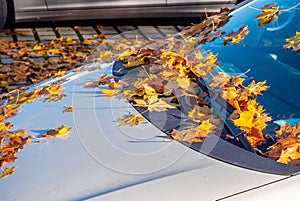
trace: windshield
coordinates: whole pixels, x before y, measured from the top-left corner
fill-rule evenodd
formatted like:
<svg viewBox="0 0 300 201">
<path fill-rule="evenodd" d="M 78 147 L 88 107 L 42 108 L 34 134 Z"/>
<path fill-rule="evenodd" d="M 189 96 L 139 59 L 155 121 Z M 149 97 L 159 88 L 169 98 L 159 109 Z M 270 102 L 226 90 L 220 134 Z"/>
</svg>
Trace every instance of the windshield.
<svg viewBox="0 0 300 201">
<path fill-rule="evenodd" d="M 259 25 L 258 21 L 254 18 L 260 14 L 260 8 L 267 4 L 272 4 L 274 1 L 257 1 L 241 10 L 235 12 L 227 25 L 222 28 L 226 33 L 237 31 L 242 25 L 248 25 L 249 33 L 240 44 L 224 46 L 220 39 L 208 44 L 203 47 L 218 54 L 218 58 L 222 68 L 226 71 L 226 66 L 233 66 L 238 68 L 242 72 L 249 71 L 246 76 L 252 77 L 257 81 L 261 81 L 266 80 L 270 88 L 257 100 L 263 105 L 274 121 L 279 120 L 293 119 L 300 118 L 300 94 L 298 93 L 300 84 L 300 52 L 289 49 L 283 49 L 287 39 L 295 35 L 300 29 L 300 9 L 289 9 L 298 4 L 297 0 L 289 1 L 276 1 L 281 10 L 288 10 L 279 15 L 277 20 L 263 27 Z"/>
</svg>

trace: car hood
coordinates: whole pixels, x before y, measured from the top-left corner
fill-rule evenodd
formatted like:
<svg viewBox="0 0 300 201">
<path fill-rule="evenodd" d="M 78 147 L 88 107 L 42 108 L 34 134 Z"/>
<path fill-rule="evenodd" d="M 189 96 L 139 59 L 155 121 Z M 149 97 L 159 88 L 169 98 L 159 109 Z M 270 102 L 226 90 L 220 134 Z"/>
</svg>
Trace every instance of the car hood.
<svg viewBox="0 0 300 201">
<path fill-rule="evenodd" d="M 213 200 L 221 198 L 284 178 L 284 176 L 275 175 L 249 170 L 225 163 L 197 152 L 178 142 L 170 140 L 168 136 L 150 123 L 146 122 L 134 127 L 128 126 L 120 127 L 116 121 L 121 116 L 131 113 L 138 113 L 127 101 L 118 97 L 107 98 L 100 92 L 99 88 L 86 88 L 85 83 L 106 74 L 111 75 L 112 64 L 102 64 L 102 69 L 94 71 L 71 72 L 65 77 L 69 80 L 63 84 L 67 97 L 60 101 L 47 103 L 41 100 L 22 106 L 20 114 L 11 119 L 15 129 L 26 129 L 29 135 L 36 136 L 44 133 L 50 128 L 54 128 L 64 125 L 72 128 L 68 139 L 51 139 L 38 142 L 38 138 L 30 146 L 26 146 L 17 156 L 18 158 L 14 164 L 16 168 L 16 174 L 0 180 L 0 200 L 79 200 L 84 199 L 119 200 Z M 76 109 L 71 113 L 63 113 L 63 108 L 72 106 Z M 51 80 L 34 87 L 40 87 L 57 80 Z"/>
</svg>

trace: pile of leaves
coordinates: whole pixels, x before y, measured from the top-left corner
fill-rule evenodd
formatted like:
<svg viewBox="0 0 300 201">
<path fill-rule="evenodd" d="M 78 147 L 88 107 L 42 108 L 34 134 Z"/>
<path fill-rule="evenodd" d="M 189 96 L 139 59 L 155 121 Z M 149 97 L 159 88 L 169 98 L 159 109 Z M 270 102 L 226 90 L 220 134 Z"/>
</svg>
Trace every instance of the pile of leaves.
<svg viewBox="0 0 300 201">
<path fill-rule="evenodd" d="M 186 113 L 189 119 L 196 123 L 194 127 L 183 130 L 174 129 L 169 135 L 174 139 L 182 142 L 193 143 L 201 142 L 205 138 L 219 130 L 220 119 L 210 106 L 209 96 L 210 90 L 214 90 L 214 95 L 217 91 L 235 110 L 229 118 L 234 124 L 245 133 L 251 145 L 256 148 L 266 142 L 264 132 L 268 122 L 273 120 L 266 112 L 263 106 L 256 101 L 257 97 L 262 95 L 268 88 L 266 81 L 257 82 L 253 80 L 250 84 L 245 85 L 245 79 L 240 76 L 230 76 L 226 74 L 216 74 L 214 69 L 219 65 L 216 55 L 209 51 L 204 51 L 198 46 L 222 37 L 224 45 L 241 43 L 249 33 L 248 26 L 243 26 L 236 32 L 225 34 L 220 28 L 230 20 L 230 10 L 224 8 L 220 13 L 206 18 L 204 21 L 162 41 L 151 41 L 145 42 L 137 41 L 128 43 L 117 50 L 119 54 L 118 58 L 129 72 L 133 69 L 134 75 L 123 78 L 116 83 L 113 76 L 104 76 L 92 82 L 87 83 L 86 87 L 100 87 L 101 92 L 108 97 L 120 95 L 136 107 L 144 108 L 144 112 L 163 112 L 177 108 Z M 290 134 L 283 147 L 280 135 L 276 135 L 278 142 L 273 146 L 269 147 L 268 157 L 280 162 L 289 163 L 299 159 L 298 156 L 290 155 L 293 148 L 295 155 L 299 153 L 298 141 L 291 146 L 290 141 L 295 141 L 294 134 Z M 272 4 L 260 9 L 262 13 L 257 16 L 259 26 L 264 26 L 276 20 L 282 12 L 276 4 Z M 138 117 L 132 113 L 116 120 L 122 126 L 129 125 L 134 126 L 144 121 L 142 117 Z M 297 52 L 299 47 L 298 32 L 295 36 L 287 39 L 288 44 L 283 47 Z M 203 80 L 210 83 L 208 88 L 202 86 L 199 80 Z M 181 98 L 188 101 L 185 109 L 182 104 Z M 289 159 L 282 160 L 283 156 Z"/>
<path fill-rule="evenodd" d="M 27 42 L 11 42 L 4 40 L 0 40 L 0 94 L 12 91 L 21 87 L 36 83 L 51 77 L 56 77 L 64 75 L 66 71 L 81 66 L 83 62 L 87 59 L 89 54 L 94 51 L 96 46 L 103 42 L 85 40 L 82 42 L 68 37 L 66 38 L 58 38 L 47 43 Z"/>
</svg>

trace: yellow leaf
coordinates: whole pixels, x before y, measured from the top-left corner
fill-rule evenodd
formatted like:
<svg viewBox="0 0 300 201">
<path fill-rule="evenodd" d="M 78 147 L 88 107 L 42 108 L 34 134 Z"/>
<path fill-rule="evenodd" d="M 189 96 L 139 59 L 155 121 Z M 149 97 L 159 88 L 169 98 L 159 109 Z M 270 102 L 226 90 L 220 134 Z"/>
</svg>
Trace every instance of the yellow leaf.
<svg viewBox="0 0 300 201">
<path fill-rule="evenodd" d="M 285 45 L 284 46 L 285 49 L 293 49 L 291 50 L 296 51 L 300 50 L 300 32 L 296 31 L 296 35 L 292 37 L 286 39 L 287 44 Z"/>
<path fill-rule="evenodd" d="M 71 37 L 67 37 L 66 40 L 66 42 L 70 44 L 71 42 L 72 44 L 73 40 Z"/>
<path fill-rule="evenodd" d="M 151 112 L 155 111 L 158 112 L 167 111 L 168 109 L 177 108 L 173 106 L 168 104 L 164 101 L 160 99 L 159 100 L 159 101 L 150 105 L 148 105 L 148 111 Z"/>
<path fill-rule="evenodd" d="M 145 64 L 144 59 L 142 58 L 138 58 L 140 59 L 137 59 L 133 61 L 128 61 L 126 65 L 124 65 L 124 67 L 129 68 L 135 67 Z"/>
<path fill-rule="evenodd" d="M 120 126 L 124 126 L 128 125 L 133 126 L 139 125 L 140 123 L 145 121 L 146 120 L 142 117 L 136 116 L 135 114 L 131 114 L 129 115 L 125 115 L 121 118 L 118 118 L 116 122 L 120 123 Z"/>
<path fill-rule="evenodd" d="M 69 107 L 64 110 L 63 109 L 63 113 L 73 112 L 74 110 L 75 109 L 71 106 Z"/>
<path fill-rule="evenodd" d="M 33 49 L 35 51 L 39 51 L 43 49 L 42 46 L 41 46 L 37 44 L 36 44 Z"/>
<path fill-rule="evenodd" d="M 145 95 L 149 96 L 153 96 L 157 94 L 155 89 L 150 86 L 149 86 L 145 84 L 143 86 L 145 91 Z"/>
<path fill-rule="evenodd" d="M 254 115 L 253 113 L 248 111 L 245 111 L 240 113 L 240 117 L 238 119 L 234 120 L 233 121 L 236 126 L 243 127 L 251 129 L 253 125 L 253 119 L 254 119 L 253 115 Z"/>
<path fill-rule="evenodd" d="M 15 165 L 14 167 L 5 168 L 5 170 L 0 173 L 0 177 L 3 178 L 7 177 L 8 176 L 13 175 L 15 172 L 15 167 L 16 169 Z"/>
<path fill-rule="evenodd" d="M 132 54 L 136 54 L 136 52 L 137 51 L 133 50 L 128 51 L 130 50 L 125 50 L 124 52 L 119 55 L 119 60 L 123 61 L 124 60 L 128 57 L 132 55 Z"/>
<path fill-rule="evenodd" d="M 282 13 L 281 12 L 275 2 L 274 4 L 268 4 L 264 6 L 264 7 L 260 9 L 263 12 L 255 18 L 257 19 L 255 20 L 262 20 L 259 22 L 259 26 L 265 26 L 278 19 L 278 15 Z"/>
<path fill-rule="evenodd" d="M 133 106 L 140 107 L 147 107 L 148 104 L 143 100 L 141 99 L 134 99 L 134 102 L 136 103 L 132 103 Z"/>
<path fill-rule="evenodd" d="M 64 92 L 64 89 L 61 85 L 57 84 L 51 84 L 48 89 L 47 89 L 50 94 L 55 95 L 56 95 L 62 92 L 63 90 Z"/>
<path fill-rule="evenodd" d="M 55 78 L 56 77 L 60 77 L 65 75 L 66 73 L 66 71 L 60 71 L 60 70 L 54 74 L 53 77 Z"/>
<path fill-rule="evenodd" d="M 183 89 L 188 90 L 190 85 L 190 79 L 188 78 L 182 77 L 184 78 L 177 78 L 176 82 L 177 82 L 179 86 Z"/>
<path fill-rule="evenodd" d="M 211 124 L 209 119 L 206 120 L 202 122 L 201 123 L 199 127 L 199 129 L 202 129 L 200 130 L 211 132 L 212 130 L 215 126 L 212 124 Z"/>
<path fill-rule="evenodd" d="M 87 39 L 84 39 L 83 43 L 82 41 L 82 44 L 87 45 L 92 45 L 93 43 L 93 42 Z"/>
<path fill-rule="evenodd" d="M 64 139 L 68 137 L 68 132 L 71 131 L 72 128 L 67 127 L 64 125 L 61 126 L 55 129 L 51 129 L 47 131 L 47 133 L 42 135 L 43 137 L 50 138 L 59 138 Z"/>
<path fill-rule="evenodd" d="M 106 97 L 110 97 L 119 95 L 121 92 L 121 90 L 111 89 L 100 89 L 100 90 Z"/>
</svg>

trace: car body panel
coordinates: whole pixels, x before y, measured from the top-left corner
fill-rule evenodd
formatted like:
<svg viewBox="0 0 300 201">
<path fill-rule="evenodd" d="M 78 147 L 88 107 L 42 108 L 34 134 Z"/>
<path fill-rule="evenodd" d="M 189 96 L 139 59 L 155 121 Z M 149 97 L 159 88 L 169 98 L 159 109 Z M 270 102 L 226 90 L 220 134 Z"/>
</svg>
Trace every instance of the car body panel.
<svg viewBox="0 0 300 201">
<path fill-rule="evenodd" d="M 70 134 L 70 138 L 65 140 L 53 139 L 28 146 L 17 155 L 19 159 L 13 164 L 17 166 L 15 174 L 5 179 L 0 180 L 0 199 L 9 200 L 73 200 L 92 198 L 103 200 L 200 200 L 213 200 L 263 185 L 287 177 L 278 175 L 263 173 L 242 168 L 219 161 L 197 152 L 178 142 L 169 140 L 170 138 L 148 122 L 142 124 L 136 127 L 119 127 L 115 121 L 123 115 L 137 112 L 127 101 L 119 98 L 108 99 L 102 95 L 98 89 L 85 88 L 85 83 L 105 74 L 111 74 L 111 64 L 106 67 L 102 64 L 103 69 L 93 72 L 70 73 L 67 77 L 69 81 L 64 84 L 67 97 L 60 101 L 52 103 L 46 103 L 42 100 L 38 100 L 21 108 L 21 113 L 11 119 L 15 129 L 26 129 L 30 135 L 37 136 L 36 141 L 39 135 L 45 133 L 47 129 L 57 127 L 64 124 L 73 128 Z M 74 112 L 65 114 L 62 112 L 63 108 L 71 105 L 75 108 Z M 36 87 L 40 87 L 51 82 L 46 82 Z"/>
<path fill-rule="evenodd" d="M 230 7 L 234 5 L 235 1 L 219 1 L 209 0 L 194 2 L 193 0 L 189 1 L 173 2 L 168 3 L 164 0 L 146 1 L 137 0 L 135 1 L 98 1 L 94 0 L 86 1 L 79 0 L 71 1 L 45 0 L 47 1 L 35 0 L 26 1 L 18 0 L 14 0 L 16 13 L 16 22 L 47 21 L 52 20 L 69 20 L 106 19 L 129 18 L 174 17 L 198 17 L 202 15 L 206 12 L 213 12 L 217 11 L 222 7 Z"/>
<path fill-rule="evenodd" d="M 165 0 L 153 0 L 149 1 L 135 0 L 113 0 L 109 1 L 101 0 L 90 0 L 86 1 L 78 0 L 67 0 L 63 1 L 55 0 L 47 0 L 48 9 L 50 10 L 54 10 L 75 9 L 88 9 L 103 8 L 124 7 L 129 7 L 136 6 L 134 7 L 145 6 L 165 6 L 166 4 Z"/>
<path fill-rule="evenodd" d="M 16 0 L 14 1 L 15 11 L 16 13 L 23 12 L 28 12 L 43 11 L 47 11 L 47 6 L 46 1 L 42 0 L 36 0 L 24 1 Z"/>
<path fill-rule="evenodd" d="M 295 176 L 290 177 L 292 178 L 285 179 L 279 182 L 273 183 L 269 185 L 264 186 L 260 188 L 241 193 L 233 196 L 228 197 L 226 200 L 231 201 L 255 201 L 276 200 L 287 200 L 285 199 L 296 200 L 299 196 L 300 179 L 299 175 Z"/>
</svg>

